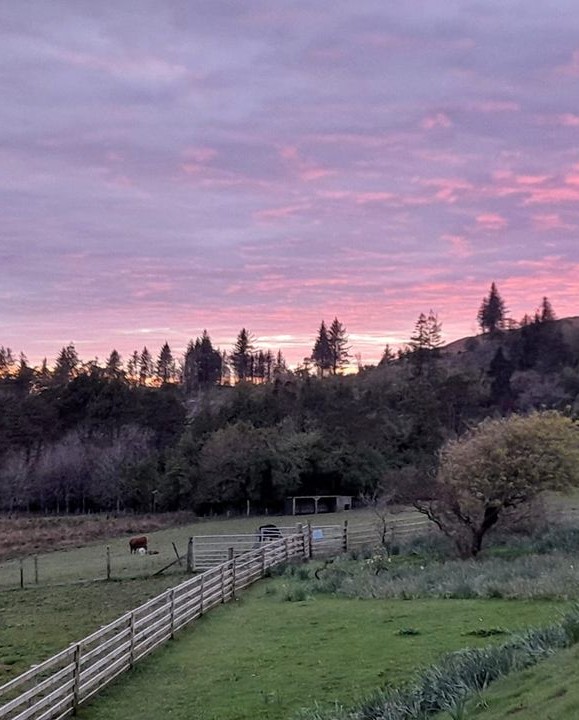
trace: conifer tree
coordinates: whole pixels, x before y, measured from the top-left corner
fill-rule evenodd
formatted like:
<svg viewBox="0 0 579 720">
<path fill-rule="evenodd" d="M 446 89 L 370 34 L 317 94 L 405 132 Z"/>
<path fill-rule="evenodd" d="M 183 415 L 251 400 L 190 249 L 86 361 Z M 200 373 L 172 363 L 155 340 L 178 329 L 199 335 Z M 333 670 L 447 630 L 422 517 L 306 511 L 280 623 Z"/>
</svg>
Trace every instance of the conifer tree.
<svg viewBox="0 0 579 720">
<path fill-rule="evenodd" d="M 113 349 L 110 354 L 105 366 L 104 372 L 104 376 L 109 379 L 118 379 L 122 377 L 122 360 L 120 355 L 116 349 Z"/>
<path fill-rule="evenodd" d="M 549 300 L 547 297 L 543 297 L 540 314 L 540 323 L 552 322 L 556 320 L 556 316 Z"/>
<path fill-rule="evenodd" d="M 348 340 L 345 327 L 342 324 L 336 317 L 332 323 L 328 331 L 328 340 L 330 348 L 331 358 L 331 373 L 334 375 L 338 374 L 345 366 L 349 364 L 349 351 Z"/>
<path fill-rule="evenodd" d="M 327 329 L 324 321 L 322 321 L 311 355 L 311 360 L 316 367 L 320 378 L 331 372 L 333 360 L 331 347 Z"/>
<path fill-rule="evenodd" d="M 156 366 L 156 374 L 161 384 L 166 384 L 172 382 L 174 382 L 176 374 L 176 365 L 169 345 L 166 341 L 161 349 Z"/>
<path fill-rule="evenodd" d="M 80 362 L 77 352 L 73 343 L 71 343 L 67 346 L 62 348 L 57 358 L 53 374 L 53 380 L 58 384 L 65 384 L 74 378 L 78 373 Z"/>
<path fill-rule="evenodd" d="M 127 362 L 127 378 L 130 384 L 135 386 L 139 383 L 139 379 L 140 357 L 138 351 L 134 350 Z"/>
<path fill-rule="evenodd" d="M 483 299 L 481 306 L 478 313 L 478 322 L 483 332 L 493 333 L 503 328 L 506 321 L 506 311 L 504 302 L 498 291 L 495 283 L 493 281 L 488 298 Z"/>
<path fill-rule="evenodd" d="M 239 381 L 251 379 L 253 370 L 252 365 L 252 356 L 254 349 L 254 337 L 243 327 L 238 336 L 231 356 L 231 360 L 237 377 Z"/>
<path fill-rule="evenodd" d="M 153 377 L 153 371 L 154 369 L 152 357 L 145 345 L 139 357 L 139 384 L 142 386 L 147 385 L 148 381 Z"/>
</svg>

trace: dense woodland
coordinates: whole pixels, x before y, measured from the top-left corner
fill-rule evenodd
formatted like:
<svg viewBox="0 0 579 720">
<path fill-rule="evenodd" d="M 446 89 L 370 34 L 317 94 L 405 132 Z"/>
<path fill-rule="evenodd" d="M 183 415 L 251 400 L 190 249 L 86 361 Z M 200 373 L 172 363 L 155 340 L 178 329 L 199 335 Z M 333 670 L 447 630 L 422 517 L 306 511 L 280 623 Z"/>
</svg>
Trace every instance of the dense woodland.
<svg viewBox="0 0 579 720">
<path fill-rule="evenodd" d="M 138 511 L 190 509 L 200 514 L 246 510 L 248 500 L 253 511 L 279 512 L 288 494 L 337 493 L 367 496 L 393 479 L 400 500 L 416 491 L 416 478 L 422 478 L 422 493 L 445 441 L 459 436 L 483 418 L 546 408 L 556 408 L 574 417 L 579 415 L 579 319 L 557 320 L 546 297 L 538 311 L 517 324 L 508 319 L 504 303 L 494 283 L 478 312 L 482 334 L 441 348 L 441 323 L 432 312 L 420 316 L 407 346 L 395 354 L 388 346 L 378 367 L 366 367 L 352 361 L 345 327 L 336 319 L 329 327 L 322 323 L 310 356 L 293 371 L 288 369 L 281 353 L 258 350 L 250 333 L 243 328 L 229 356 L 214 347 L 207 332 L 190 344 L 184 357 L 177 360 L 166 343 L 155 360 L 146 348 L 133 354 L 124 365 L 117 351 L 112 351 L 106 363 L 81 362 L 73 345 L 63 348 L 51 369 L 46 361 L 39 368 L 30 367 L 23 355 L 17 361 L 10 350 L 0 347 L 0 508 L 5 511 L 54 512 Z M 342 374 L 349 363 L 358 371 Z"/>
</svg>

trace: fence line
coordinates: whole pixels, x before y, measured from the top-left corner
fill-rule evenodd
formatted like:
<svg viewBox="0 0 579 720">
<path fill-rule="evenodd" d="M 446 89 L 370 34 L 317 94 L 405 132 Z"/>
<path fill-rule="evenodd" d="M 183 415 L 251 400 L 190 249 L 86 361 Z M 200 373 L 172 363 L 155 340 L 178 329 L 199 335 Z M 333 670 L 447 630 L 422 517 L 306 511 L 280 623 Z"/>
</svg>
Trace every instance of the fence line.
<svg viewBox="0 0 579 720">
<path fill-rule="evenodd" d="M 309 552 L 308 533 L 302 532 L 264 543 L 259 547 L 224 562 L 168 590 L 133 610 L 0 687 L 0 720 L 58 720 L 74 713 L 79 705 L 85 702 L 119 675 L 131 668 L 134 664 L 174 636 L 176 632 L 217 605 L 230 601 L 238 592 L 264 576 L 268 568 L 295 557 L 307 557 Z"/>
<path fill-rule="evenodd" d="M 382 521 L 377 520 L 376 523 L 352 525 L 346 519 L 343 524 L 304 526 L 303 530 L 308 537 L 311 549 L 308 553 L 309 558 L 323 557 L 341 552 L 364 547 L 372 547 L 386 543 L 392 545 L 397 541 L 422 532 L 426 532 L 434 528 L 433 523 L 426 517 L 411 519 L 404 517 L 389 516 Z M 193 536 L 191 546 L 191 568 L 196 571 L 205 570 L 223 562 L 231 556 L 238 556 L 255 547 L 258 536 L 254 534 Z M 276 529 L 283 537 L 296 532 L 295 527 L 280 527 Z M 297 532 L 301 535 L 302 527 L 298 524 Z"/>
</svg>

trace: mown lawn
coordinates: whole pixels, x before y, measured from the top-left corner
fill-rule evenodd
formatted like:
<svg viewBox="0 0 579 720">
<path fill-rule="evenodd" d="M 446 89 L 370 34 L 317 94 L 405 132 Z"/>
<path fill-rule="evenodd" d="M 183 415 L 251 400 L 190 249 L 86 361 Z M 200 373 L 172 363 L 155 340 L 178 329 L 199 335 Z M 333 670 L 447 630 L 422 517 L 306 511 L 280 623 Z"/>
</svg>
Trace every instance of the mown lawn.
<svg viewBox="0 0 579 720">
<path fill-rule="evenodd" d="M 489 600 L 356 600 L 322 596 L 301 602 L 283 601 L 286 579 L 280 578 L 259 584 L 234 603 L 216 609 L 117 682 L 90 705 L 82 709 L 79 716 L 85 720 L 153 720 L 168 717 L 178 720 L 242 720 L 290 718 L 297 709 L 319 703 L 325 706 L 337 700 L 348 704 L 377 687 L 405 682 L 414 671 L 436 660 L 442 653 L 463 647 L 485 644 L 489 639 L 469 634 L 499 627 L 510 630 L 552 622 L 562 603 Z"/>
<path fill-rule="evenodd" d="M 550 659 L 532 668 L 511 675 L 498 681 L 487 691 L 468 703 L 464 716 L 465 720 L 511 720 L 516 717 L 525 720 L 577 720 L 579 716 L 579 645 L 570 649 L 562 651 Z M 445 713 L 437 716 L 436 720 L 451 720 L 451 716 Z"/>
</svg>

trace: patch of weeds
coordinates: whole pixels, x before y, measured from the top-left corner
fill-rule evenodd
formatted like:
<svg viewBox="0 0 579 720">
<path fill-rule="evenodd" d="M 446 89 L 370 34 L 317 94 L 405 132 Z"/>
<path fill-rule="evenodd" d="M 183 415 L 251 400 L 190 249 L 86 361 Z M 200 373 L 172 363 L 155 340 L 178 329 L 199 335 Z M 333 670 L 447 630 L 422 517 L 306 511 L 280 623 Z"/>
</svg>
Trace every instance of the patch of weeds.
<svg viewBox="0 0 579 720">
<path fill-rule="evenodd" d="M 307 591 L 307 588 L 301 585 L 293 586 L 286 589 L 282 596 L 282 601 L 293 602 L 302 602 L 308 600 L 309 598 Z"/>
<path fill-rule="evenodd" d="M 492 628 L 478 628 L 474 630 L 464 633 L 468 636 L 481 637 L 485 638 L 494 636 L 501 635 L 509 634 L 509 631 L 503 628 L 497 627 Z"/>
<path fill-rule="evenodd" d="M 406 628 L 402 628 L 397 631 L 396 634 L 400 636 L 416 636 L 421 634 L 420 630 L 417 629 L 412 627 L 408 627 Z"/>
</svg>

